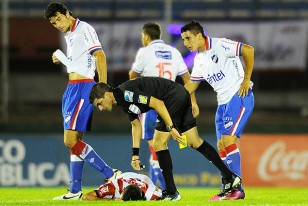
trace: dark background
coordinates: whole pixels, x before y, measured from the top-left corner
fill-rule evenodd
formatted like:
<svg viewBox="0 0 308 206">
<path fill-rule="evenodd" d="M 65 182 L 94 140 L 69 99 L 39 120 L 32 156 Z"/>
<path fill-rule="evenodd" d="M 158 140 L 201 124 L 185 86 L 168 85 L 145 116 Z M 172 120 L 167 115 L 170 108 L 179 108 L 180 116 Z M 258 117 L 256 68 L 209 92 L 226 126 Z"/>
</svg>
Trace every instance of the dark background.
<svg viewBox="0 0 308 206">
<path fill-rule="evenodd" d="M 43 12 L 50 1 L 39 0 L 28 1 L 16 0 L 10 0 L 9 5 L 10 10 L 9 19 L 9 119 L 0 123 L 0 132 L 19 132 L 23 133 L 62 132 L 61 98 L 67 83 L 67 76 L 59 67 L 51 63 L 51 54 L 60 47 L 61 35 L 43 17 Z M 180 21 L 185 23 L 193 19 L 203 21 L 234 22 L 234 21 L 251 23 L 288 20 L 297 21 L 307 20 L 308 14 L 308 1 L 241 0 L 191 1 L 173 0 L 172 5 L 172 14 L 170 18 L 166 16 L 166 1 L 110 0 L 93 1 L 85 0 L 83 1 L 63 1 L 77 18 L 81 18 L 86 21 L 111 22 L 115 24 L 119 22 L 148 21 Z M 302 71 L 290 69 L 283 71 L 254 71 L 252 77 L 256 102 L 254 113 L 248 123 L 245 132 L 254 133 L 301 133 L 308 132 L 308 85 L 307 58 L 306 60 L 306 69 Z M 200 108 L 200 115 L 197 119 L 200 132 L 215 133 L 214 118 L 216 107 L 216 98 L 215 94 L 207 83 L 203 83 L 197 93 L 197 98 Z M 97 133 L 125 133 L 130 132 L 130 125 L 127 118 L 120 108 L 114 108 L 114 113 L 100 113 L 96 110 L 94 114 L 92 132 Z M 128 68 L 115 71 L 110 68 L 108 72 L 108 82 L 112 85 L 117 85 L 128 79 Z M 24 95 L 28 95 L 27 101 L 22 100 Z M 42 91 L 46 90 L 45 96 L 40 96 Z M 307 41 L 302 43 L 307 45 Z"/>
</svg>

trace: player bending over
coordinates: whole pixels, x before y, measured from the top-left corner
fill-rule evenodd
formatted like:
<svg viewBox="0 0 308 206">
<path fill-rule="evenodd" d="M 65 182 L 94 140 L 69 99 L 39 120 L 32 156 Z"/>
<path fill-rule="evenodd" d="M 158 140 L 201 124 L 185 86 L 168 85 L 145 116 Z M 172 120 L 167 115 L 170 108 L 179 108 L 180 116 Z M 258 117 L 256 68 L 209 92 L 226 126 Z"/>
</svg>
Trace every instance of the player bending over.
<svg viewBox="0 0 308 206">
<path fill-rule="evenodd" d="M 133 80 L 126 81 L 114 89 L 104 83 L 98 83 L 94 85 L 90 93 L 90 101 L 101 111 L 112 111 L 113 105 L 121 106 L 128 116 L 132 126 L 132 158 L 131 165 L 136 170 L 140 170 L 140 164 L 139 151 L 142 131 L 142 127 L 138 115 L 153 109 L 157 110 L 158 116 L 153 141 L 156 154 L 165 180 L 166 186 L 162 196 L 162 200 L 175 201 L 180 200 L 181 196 L 176 187 L 173 177 L 173 168 L 171 156 L 167 144 L 172 134 L 173 139 L 177 141 L 183 145 L 187 145 L 196 150 L 219 169 L 223 177 L 222 182 L 223 186 L 222 193 L 227 194 L 234 188 L 241 183 L 241 179 L 230 170 L 223 162 L 214 148 L 199 136 L 195 119 L 192 113 L 192 108 L 190 96 L 187 90 L 182 85 L 167 79 L 158 77 L 140 77 Z M 187 136 L 187 143 L 185 142 L 180 133 Z"/>
</svg>

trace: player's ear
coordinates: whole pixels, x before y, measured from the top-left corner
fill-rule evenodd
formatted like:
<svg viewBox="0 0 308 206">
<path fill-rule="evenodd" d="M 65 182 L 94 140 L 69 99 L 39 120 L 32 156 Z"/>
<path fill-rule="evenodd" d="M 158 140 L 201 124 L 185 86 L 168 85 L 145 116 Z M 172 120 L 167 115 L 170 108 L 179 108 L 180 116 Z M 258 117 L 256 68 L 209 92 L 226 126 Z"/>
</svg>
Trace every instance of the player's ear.
<svg viewBox="0 0 308 206">
<path fill-rule="evenodd" d="M 105 92 L 104 99 L 106 98 L 109 99 L 112 97 L 111 92 Z"/>
<path fill-rule="evenodd" d="M 202 39 L 202 35 L 203 34 L 199 33 L 198 33 L 197 37 L 198 35 L 198 40 L 201 40 Z"/>
</svg>

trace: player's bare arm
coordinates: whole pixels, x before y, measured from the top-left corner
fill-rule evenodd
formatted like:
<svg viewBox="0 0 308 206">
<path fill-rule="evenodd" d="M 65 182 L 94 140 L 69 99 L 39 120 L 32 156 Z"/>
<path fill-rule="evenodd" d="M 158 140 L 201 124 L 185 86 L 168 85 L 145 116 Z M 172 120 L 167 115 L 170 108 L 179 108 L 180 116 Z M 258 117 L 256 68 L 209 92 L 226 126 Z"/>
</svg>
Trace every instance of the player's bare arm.
<svg viewBox="0 0 308 206">
<path fill-rule="evenodd" d="M 131 70 L 129 72 L 129 79 L 134 79 L 140 76 L 141 75 Z"/>
<path fill-rule="evenodd" d="M 184 85 L 184 86 L 189 93 L 190 94 L 194 93 L 197 89 L 200 84 L 200 82 L 194 82 L 190 80 Z"/>
<path fill-rule="evenodd" d="M 244 79 L 238 92 L 238 95 L 242 97 L 245 97 L 248 93 L 248 91 L 250 87 L 250 81 L 254 64 L 254 48 L 248 45 L 244 44 L 242 46 L 242 50 L 241 52 L 245 66 L 245 72 Z"/>
<path fill-rule="evenodd" d="M 137 118 L 131 122 L 132 128 L 132 147 L 135 148 L 140 148 L 141 139 L 142 135 L 142 126 L 139 119 Z M 133 155 L 132 157 L 131 166 L 136 170 L 141 170 L 140 165 L 141 162 L 140 161 L 139 155 Z"/>
<path fill-rule="evenodd" d="M 97 196 L 95 191 L 91 191 L 91 192 L 84 194 L 80 200 L 83 201 L 95 201 L 101 199 L 98 197 Z"/>
<path fill-rule="evenodd" d="M 95 50 L 97 51 L 93 52 L 93 56 L 95 56 L 96 62 L 96 67 L 98 74 L 99 82 L 102 82 L 107 83 L 107 62 L 105 52 L 104 54 L 103 50 Z"/>
<path fill-rule="evenodd" d="M 196 98 L 195 93 L 196 92 L 194 92 L 190 94 L 192 106 L 192 112 L 195 119 L 198 115 L 199 117 L 199 109 Z M 185 74 L 181 76 L 183 81 L 184 85 L 189 82 L 190 78 L 190 74 L 188 73 Z"/>
</svg>

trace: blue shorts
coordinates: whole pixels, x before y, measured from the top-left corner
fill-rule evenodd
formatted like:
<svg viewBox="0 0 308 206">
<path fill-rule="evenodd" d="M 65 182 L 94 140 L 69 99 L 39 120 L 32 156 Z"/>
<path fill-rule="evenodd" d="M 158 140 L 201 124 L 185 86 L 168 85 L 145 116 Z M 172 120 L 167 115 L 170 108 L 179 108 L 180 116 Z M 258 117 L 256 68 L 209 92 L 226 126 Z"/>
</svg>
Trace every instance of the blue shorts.
<svg viewBox="0 0 308 206">
<path fill-rule="evenodd" d="M 145 113 L 142 113 L 139 117 L 142 125 L 143 131 L 142 138 L 146 140 L 150 140 L 153 139 L 154 133 L 155 128 L 157 119 L 157 112 L 154 110 L 152 109 Z"/>
<path fill-rule="evenodd" d="M 237 136 L 239 139 L 247 122 L 252 113 L 254 106 L 254 96 L 252 90 L 249 90 L 248 95 L 243 98 L 238 96 L 237 92 L 228 103 L 218 106 L 216 113 L 215 119 L 216 131 L 217 140 L 221 139 L 221 135 Z"/>
<path fill-rule="evenodd" d="M 62 101 L 62 113 L 64 121 L 64 130 L 72 130 L 80 132 L 90 131 L 91 127 L 92 115 L 94 109 L 94 105 L 90 103 L 89 99 L 89 95 L 92 87 L 95 83 L 93 79 L 85 79 L 83 80 L 78 80 L 70 81 L 64 93 Z"/>
</svg>

